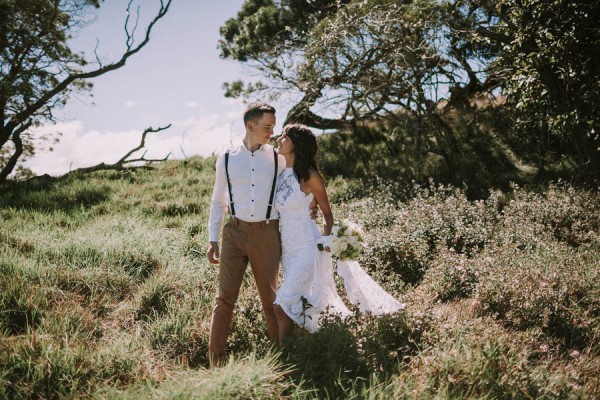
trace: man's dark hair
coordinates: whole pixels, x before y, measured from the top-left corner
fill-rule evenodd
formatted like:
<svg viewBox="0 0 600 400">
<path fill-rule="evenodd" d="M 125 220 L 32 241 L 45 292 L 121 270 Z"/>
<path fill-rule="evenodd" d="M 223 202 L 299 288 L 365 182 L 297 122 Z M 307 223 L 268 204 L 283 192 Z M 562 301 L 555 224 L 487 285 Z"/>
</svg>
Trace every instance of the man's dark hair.
<svg viewBox="0 0 600 400">
<path fill-rule="evenodd" d="M 243 116 L 245 126 L 248 121 L 256 120 L 262 118 L 264 113 L 268 113 L 275 114 L 276 112 L 275 108 L 265 103 L 261 102 L 255 102 L 248 104 Z"/>
</svg>

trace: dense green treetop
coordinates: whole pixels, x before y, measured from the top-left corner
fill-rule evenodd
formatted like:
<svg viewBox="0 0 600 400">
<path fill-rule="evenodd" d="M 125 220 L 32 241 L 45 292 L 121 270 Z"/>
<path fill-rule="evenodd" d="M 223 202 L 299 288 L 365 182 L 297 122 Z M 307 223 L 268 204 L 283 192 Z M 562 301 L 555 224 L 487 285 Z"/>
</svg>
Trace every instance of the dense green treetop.
<svg viewBox="0 0 600 400">
<path fill-rule="evenodd" d="M 317 128 L 342 128 L 361 120 L 395 116 L 400 111 L 415 115 L 423 121 L 428 130 L 442 130 L 446 138 L 451 136 L 447 115 L 450 110 L 458 108 L 473 111 L 473 100 L 483 98 L 511 113 L 512 122 L 525 138 L 534 142 L 543 136 L 567 145 L 566 152 L 572 155 L 581 167 L 599 161 L 599 148 L 600 56 L 597 50 L 600 43 L 600 0 L 530 0 L 362 0 L 337 1 L 247 0 L 237 15 L 221 27 L 220 56 L 240 61 L 259 73 L 260 81 L 225 83 L 226 96 L 275 96 L 292 91 L 301 94 L 302 100 L 290 111 L 287 120 L 301 122 Z"/>
</svg>

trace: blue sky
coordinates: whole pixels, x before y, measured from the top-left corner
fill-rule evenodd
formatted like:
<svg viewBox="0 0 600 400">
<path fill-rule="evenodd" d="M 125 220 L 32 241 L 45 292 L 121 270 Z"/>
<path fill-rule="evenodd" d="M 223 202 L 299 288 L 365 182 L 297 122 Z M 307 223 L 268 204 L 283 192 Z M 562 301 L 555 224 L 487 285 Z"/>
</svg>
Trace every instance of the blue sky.
<svg viewBox="0 0 600 400">
<path fill-rule="evenodd" d="M 243 4 L 243 0 L 210 1 L 206 0 L 173 0 L 170 11 L 155 27 L 150 43 L 139 53 L 131 58 L 125 67 L 92 80 L 94 87 L 91 93 L 73 96 L 65 108 L 56 113 L 60 120 L 56 125 L 43 127 L 39 133 L 63 132 L 61 139 L 52 152 L 42 151 L 27 164 L 36 173 L 62 174 L 69 170 L 102 162 L 113 162 L 139 143 L 140 133 L 148 126 L 158 127 L 172 123 L 170 130 L 149 136 L 147 157 L 162 157 L 171 151 L 173 159 L 196 155 L 208 156 L 240 138 L 244 132 L 241 117 L 244 107 L 242 101 L 223 98 L 222 82 L 248 77 L 250 70 L 233 61 L 220 59 L 217 47 L 220 26 L 229 18 L 234 17 Z M 99 41 L 97 52 L 104 63 L 116 60 L 123 50 L 125 34 L 123 26 L 126 15 L 127 0 L 109 0 L 98 11 L 94 22 L 82 29 L 72 43 L 73 47 L 86 53 L 89 60 L 94 58 L 93 51 Z M 140 26 L 145 26 L 144 20 L 158 8 L 159 0 L 138 0 L 141 10 Z M 278 131 L 291 105 L 290 100 L 282 99 L 279 103 L 271 102 L 278 110 Z"/>
</svg>

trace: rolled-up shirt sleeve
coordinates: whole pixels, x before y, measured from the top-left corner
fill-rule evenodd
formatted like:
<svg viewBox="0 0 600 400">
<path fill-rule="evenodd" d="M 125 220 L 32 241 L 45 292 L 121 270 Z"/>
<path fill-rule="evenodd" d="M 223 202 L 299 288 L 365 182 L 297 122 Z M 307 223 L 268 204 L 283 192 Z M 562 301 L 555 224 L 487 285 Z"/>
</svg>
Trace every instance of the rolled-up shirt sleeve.
<svg viewBox="0 0 600 400">
<path fill-rule="evenodd" d="M 228 193 L 227 180 L 225 172 L 224 157 L 222 153 L 217 157 L 216 164 L 216 174 L 211 201 L 210 211 L 208 223 L 209 238 L 209 242 L 217 242 L 219 239 L 219 235 L 223 224 L 224 216 L 228 208 Z"/>
</svg>

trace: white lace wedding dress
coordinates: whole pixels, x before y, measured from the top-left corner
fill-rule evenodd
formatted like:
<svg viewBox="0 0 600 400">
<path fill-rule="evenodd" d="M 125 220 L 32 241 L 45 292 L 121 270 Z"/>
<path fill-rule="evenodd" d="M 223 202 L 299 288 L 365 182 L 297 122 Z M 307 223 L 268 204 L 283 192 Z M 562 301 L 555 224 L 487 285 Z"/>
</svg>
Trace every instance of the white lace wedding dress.
<svg viewBox="0 0 600 400">
<path fill-rule="evenodd" d="M 312 194 L 307 195 L 302 191 L 292 168 L 286 168 L 279 179 L 275 200 L 275 206 L 279 213 L 282 249 L 282 263 L 284 280 L 277 292 L 275 303 L 279 305 L 295 323 L 311 332 L 317 331 L 325 314 L 337 314 L 343 317 L 350 315 L 350 311 L 337 292 L 334 280 L 331 254 L 317 250 L 317 241 L 321 235 L 316 224 L 310 217 L 309 206 L 313 198 Z M 395 299 L 381 288 L 360 266 L 357 261 L 345 261 L 337 260 L 337 273 L 343 278 L 348 300 L 359 307 L 359 311 L 379 315 L 403 310 L 406 306 Z"/>
</svg>

